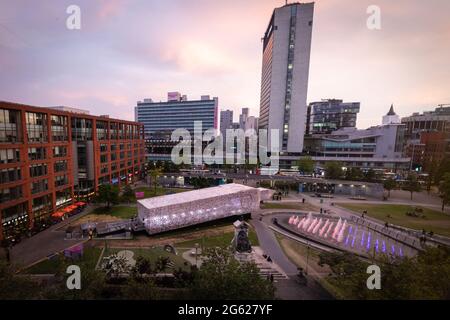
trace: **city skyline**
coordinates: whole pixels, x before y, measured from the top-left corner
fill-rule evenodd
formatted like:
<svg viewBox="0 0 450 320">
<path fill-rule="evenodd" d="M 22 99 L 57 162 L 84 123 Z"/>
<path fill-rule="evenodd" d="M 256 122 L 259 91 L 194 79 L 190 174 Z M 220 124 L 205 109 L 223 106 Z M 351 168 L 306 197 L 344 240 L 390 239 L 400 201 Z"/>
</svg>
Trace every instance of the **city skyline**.
<svg viewBox="0 0 450 320">
<path fill-rule="evenodd" d="M 146 97 L 164 101 L 167 91 L 182 91 L 191 99 L 198 99 L 203 93 L 219 97 L 219 110 L 231 109 L 238 115 L 242 107 L 248 107 L 252 115 L 259 115 L 259 95 L 261 76 L 262 47 L 261 38 L 274 8 L 283 6 L 286 1 L 252 1 L 219 2 L 197 1 L 186 3 L 174 1 L 168 3 L 129 1 L 76 1 L 81 8 L 82 30 L 71 31 L 65 28 L 66 9 L 73 1 L 61 1 L 56 4 L 45 0 L 39 8 L 32 8 L 24 1 L 0 3 L 0 100 L 44 106 L 66 105 L 92 110 L 92 114 L 108 114 L 112 117 L 133 120 L 135 102 Z M 361 102 L 361 112 L 358 116 L 357 127 L 364 128 L 381 123 L 381 119 L 393 102 L 396 113 L 403 117 L 418 112 L 433 110 L 439 103 L 450 103 L 450 91 L 445 80 L 450 76 L 450 70 L 445 68 L 446 58 L 450 53 L 450 34 L 445 15 L 450 8 L 450 3 L 438 0 L 422 3 L 418 1 L 377 1 L 329 1 L 317 0 L 315 5 L 309 85 L 307 103 L 330 98 Z M 381 30 L 370 30 L 366 28 L 367 6 L 377 4 L 381 10 Z"/>
</svg>

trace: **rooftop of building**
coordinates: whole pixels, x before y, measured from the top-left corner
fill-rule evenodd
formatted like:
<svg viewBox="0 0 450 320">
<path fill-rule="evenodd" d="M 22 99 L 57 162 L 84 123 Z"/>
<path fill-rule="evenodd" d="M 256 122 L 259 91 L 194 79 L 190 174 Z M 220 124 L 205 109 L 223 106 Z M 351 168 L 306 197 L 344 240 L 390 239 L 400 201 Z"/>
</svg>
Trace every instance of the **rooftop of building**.
<svg viewBox="0 0 450 320">
<path fill-rule="evenodd" d="M 239 184 L 233 183 L 213 187 L 195 190 L 184 192 L 181 194 L 173 194 L 161 196 L 138 200 L 138 203 L 142 205 L 147 209 L 151 209 L 173 205 L 181 204 L 189 202 L 222 196 L 226 195 L 235 194 L 243 191 L 254 190 L 255 188 Z"/>
<path fill-rule="evenodd" d="M 14 102 L 4 101 L 0 100 L 0 108 L 20 110 L 24 110 L 32 112 L 42 112 L 49 113 L 55 115 L 64 115 L 73 117 L 91 119 L 115 121 L 131 124 L 141 124 L 141 123 L 129 120 L 118 119 L 114 118 L 110 118 L 109 115 L 93 115 L 89 113 L 81 112 L 87 110 L 70 107 L 45 107 L 28 105 Z M 72 110 L 60 109 L 63 108 L 68 108 Z M 77 109 L 80 112 L 76 112 Z"/>
</svg>

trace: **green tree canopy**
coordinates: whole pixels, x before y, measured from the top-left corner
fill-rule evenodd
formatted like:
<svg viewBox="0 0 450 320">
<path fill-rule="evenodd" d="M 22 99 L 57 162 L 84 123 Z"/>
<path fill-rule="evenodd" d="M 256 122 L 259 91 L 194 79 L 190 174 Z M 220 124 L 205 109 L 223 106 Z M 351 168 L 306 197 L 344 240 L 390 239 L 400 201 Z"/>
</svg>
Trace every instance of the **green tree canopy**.
<svg viewBox="0 0 450 320">
<path fill-rule="evenodd" d="M 304 156 L 306 157 L 302 157 L 298 160 L 297 161 L 298 170 L 302 173 L 307 174 L 312 173 L 314 170 L 314 162 L 310 156 Z"/>
<path fill-rule="evenodd" d="M 95 196 L 95 201 L 99 203 L 104 203 L 108 209 L 109 209 L 112 204 L 117 204 L 119 201 L 119 190 L 118 186 L 114 186 L 110 184 L 103 184 L 98 187 L 98 191 L 96 197 Z"/>
<path fill-rule="evenodd" d="M 343 164 L 340 162 L 334 161 L 330 161 L 325 164 L 325 177 L 331 179 L 337 179 L 341 178 L 343 174 L 343 169 L 342 171 Z"/>
<path fill-rule="evenodd" d="M 247 262 L 242 264 L 236 260 L 229 250 L 222 248 L 215 248 L 206 250 L 205 259 L 201 267 L 197 273 L 191 286 L 191 297 L 195 299 L 215 299 L 220 300 L 241 299 L 246 300 L 273 299 L 275 290 L 273 284 L 269 281 L 261 277 L 256 264 Z"/>
<path fill-rule="evenodd" d="M 383 182 L 383 185 L 384 189 L 388 191 L 388 197 L 390 197 L 390 194 L 391 190 L 395 189 L 397 185 L 396 181 L 394 179 L 390 178 Z"/>
<path fill-rule="evenodd" d="M 403 186 L 403 190 L 408 191 L 409 191 L 411 196 L 411 200 L 413 200 L 413 193 L 416 192 L 420 192 L 422 188 L 420 182 L 419 182 L 416 174 L 414 173 L 410 173 L 407 178 L 407 180 L 404 184 Z"/>
<path fill-rule="evenodd" d="M 444 211 L 444 206 L 450 204 L 450 173 L 446 173 L 443 177 L 443 179 L 440 183 L 439 188 L 439 194 L 442 199 L 442 211 Z"/>
</svg>

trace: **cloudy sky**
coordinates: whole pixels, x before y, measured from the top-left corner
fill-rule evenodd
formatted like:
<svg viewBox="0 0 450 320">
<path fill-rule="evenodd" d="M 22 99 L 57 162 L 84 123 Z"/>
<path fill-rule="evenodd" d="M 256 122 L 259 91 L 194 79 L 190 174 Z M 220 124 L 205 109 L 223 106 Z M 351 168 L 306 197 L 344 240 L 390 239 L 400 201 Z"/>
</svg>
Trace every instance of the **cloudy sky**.
<svg viewBox="0 0 450 320">
<path fill-rule="evenodd" d="M 274 8 L 284 5 L 284 0 L 44 0 L 37 1 L 18 0 L 0 0 L 0 100 L 4 100 L 42 106 L 64 105 L 88 109 L 94 114 L 109 114 L 114 117 L 133 119 L 135 102 L 148 97 L 154 100 L 165 100 L 167 91 L 179 91 L 191 98 L 198 98 L 203 94 L 218 96 L 220 109 L 234 109 L 236 114 L 241 107 L 249 107 L 252 114 L 258 115 L 262 49 L 261 38 Z M 309 102 L 328 97 L 361 102 L 361 112 L 358 118 L 358 127 L 362 128 L 379 123 L 391 104 L 402 117 L 416 111 L 431 110 L 441 103 L 450 103 L 450 0 L 316 0 L 315 9 L 308 98 Z M 67 30 L 66 25 L 66 8 L 74 3 L 81 8 L 81 30 Z M 370 30 L 366 27 L 367 7 L 372 4 L 381 7 L 381 30 Z"/>
</svg>

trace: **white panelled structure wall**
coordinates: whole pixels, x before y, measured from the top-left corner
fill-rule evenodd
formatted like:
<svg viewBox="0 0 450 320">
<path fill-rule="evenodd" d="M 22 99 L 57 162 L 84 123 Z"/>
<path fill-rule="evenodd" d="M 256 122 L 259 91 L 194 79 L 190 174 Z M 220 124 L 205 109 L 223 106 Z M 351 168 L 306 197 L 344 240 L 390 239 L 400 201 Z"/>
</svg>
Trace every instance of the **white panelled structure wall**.
<svg viewBox="0 0 450 320">
<path fill-rule="evenodd" d="M 270 200 L 274 191 L 267 189 L 250 187 L 239 184 L 232 183 L 218 186 L 180 193 L 139 200 L 137 201 L 138 217 L 144 224 L 148 234 L 153 234 L 185 227 L 231 216 L 250 213 L 255 210 L 259 209 L 260 200 Z"/>
</svg>

